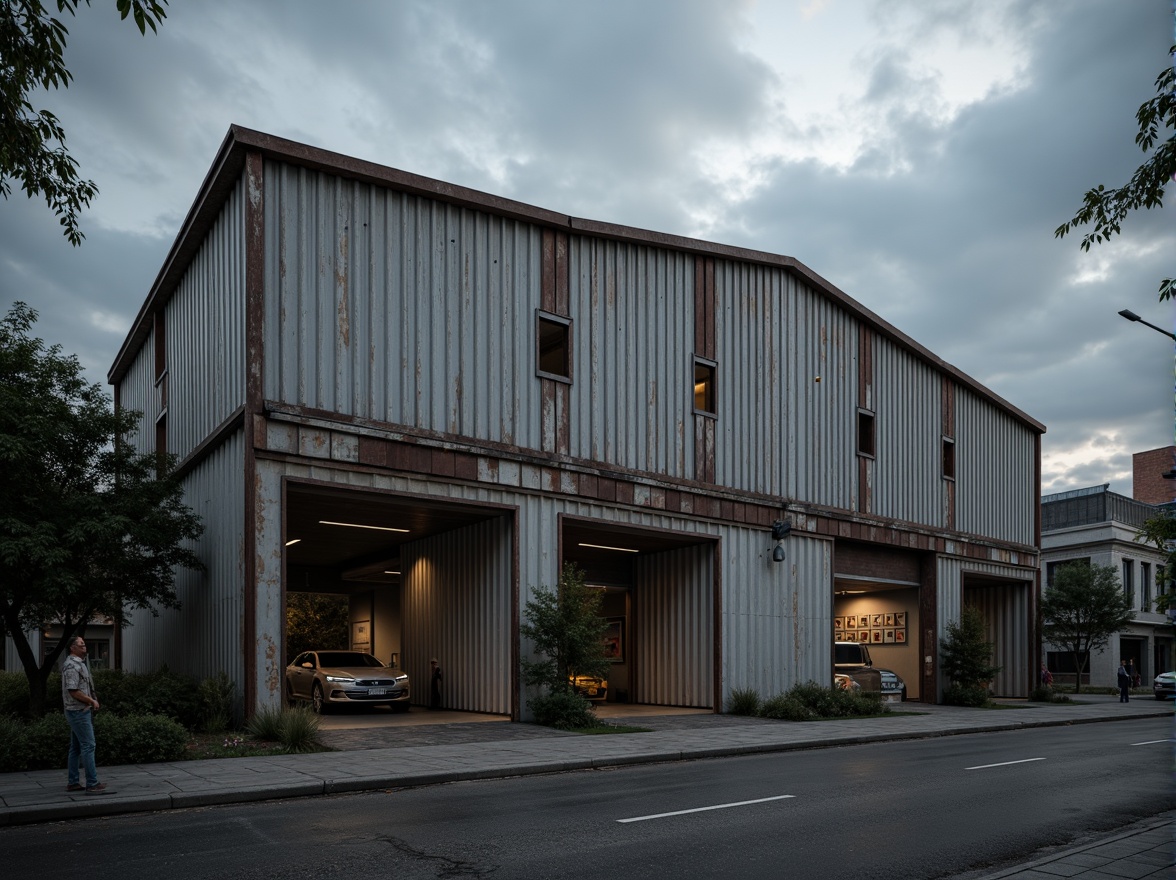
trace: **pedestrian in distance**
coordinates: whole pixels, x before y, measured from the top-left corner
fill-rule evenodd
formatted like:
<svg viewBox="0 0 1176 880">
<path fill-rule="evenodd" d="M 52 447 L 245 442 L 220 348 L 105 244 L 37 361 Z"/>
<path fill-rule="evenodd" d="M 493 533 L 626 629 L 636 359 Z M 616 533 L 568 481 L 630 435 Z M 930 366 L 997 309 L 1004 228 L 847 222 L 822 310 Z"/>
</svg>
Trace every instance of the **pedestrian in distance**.
<svg viewBox="0 0 1176 880">
<path fill-rule="evenodd" d="M 95 759 L 95 738 L 91 716 L 101 707 L 96 697 L 89 668 L 85 661 L 87 647 L 83 638 L 78 636 L 71 641 L 67 657 L 62 670 L 62 695 L 65 712 L 71 731 L 67 765 L 67 792 L 84 792 L 91 795 L 106 793 L 107 785 L 98 781 Z M 80 773 L 83 768 L 85 773 L 85 785 L 80 782 Z"/>
<path fill-rule="evenodd" d="M 441 707 L 441 688 L 443 677 L 442 671 L 436 658 L 430 660 L 430 700 L 429 709 L 438 711 Z"/>
<path fill-rule="evenodd" d="M 1127 659 L 1127 671 L 1129 678 L 1131 688 L 1132 687 L 1138 686 L 1140 682 L 1140 678 L 1135 667 L 1133 659 Z"/>
<path fill-rule="evenodd" d="M 1041 686 L 1047 688 L 1051 687 L 1053 683 L 1053 676 L 1044 661 L 1041 665 L 1041 672 L 1040 674 Z"/>
<path fill-rule="evenodd" d="M 1129 689 L 1131 685 L 1131 676 L 1127 669 L 1127 664 L 1122 660 L 1120 666 L 1117 672 L 1117 682 L 1120 694 L 1119 702 L 1124 703 L 1129 702 Z"/>
</svg>

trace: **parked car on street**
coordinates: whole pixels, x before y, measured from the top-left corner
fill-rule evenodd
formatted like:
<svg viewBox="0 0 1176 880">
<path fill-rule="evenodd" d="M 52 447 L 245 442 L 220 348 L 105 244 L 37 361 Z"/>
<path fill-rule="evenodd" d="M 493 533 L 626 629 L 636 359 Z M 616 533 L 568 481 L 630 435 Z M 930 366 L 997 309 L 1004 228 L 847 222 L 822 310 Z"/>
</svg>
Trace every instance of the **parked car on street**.
<svg viewBox="0 0 1176 880">
<path fill-rule="evenodd" d="M 1155 699 L 1162 700 L 1176 698 L 1176 672 L 1165 672 L 1156 676 L 1154 680 L 1153 687 Z"/>
<path fill-rule="evenodd" d="M 902 678 L 892 671 L 874 667 L 867 644 L 856 642 L 835 642 L 835 674 L 847 676 L 859 685 L 862 691 L 880 693 L 884 702 L 903 702 L 906 698 L 906 688 Z"/>
<path fill-rule="evenodd" d="M 307 651 L 297 656 L 285 670 L 285 692 L 288 702 L 309 701 L 315 712 L 321 714 L 338 705 L 351 704 L 384 704 L 401 711 L 408 710 L 410 697 L 409 676 L 399 669 L 387 667 L 378 659 L 370 654 L 354 651 Z"/>
</svg>

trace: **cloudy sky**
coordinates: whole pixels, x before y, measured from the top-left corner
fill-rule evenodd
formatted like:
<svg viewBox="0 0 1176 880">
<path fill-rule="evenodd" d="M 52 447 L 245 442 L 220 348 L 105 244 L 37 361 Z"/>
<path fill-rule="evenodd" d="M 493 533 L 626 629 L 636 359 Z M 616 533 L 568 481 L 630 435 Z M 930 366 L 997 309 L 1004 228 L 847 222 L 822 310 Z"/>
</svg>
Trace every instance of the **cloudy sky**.
<svg viewBox="0 0 1176 880">
<path fill-rule="evenodd" d="M 1049 427 L 1043 443 L 1043 492 L 1109 483 L 1116 492 L 1131 493 L 1131 453 L 1173 443 L 1173 347 L 1162 335 L 1115 314 L 1128 307 L 1156 325 L 1173 326 L 1172 308 L 1156 301 L 1158 279 L 1171 275 L 1176 245 L 1172 208 L 1131 216 L 1122 237 L 1087 254 L 1052 231 L 1071 216 L 1092 184 L 1120 185 L 1144 158 L 1134 143 L 1134 110 L 1150 96 L 1173 41 L 1173 0 L 1069 0 L 1062 2 L 891 0 L 591 0 L 438 0 L 332 3 L 297 0 L 175 0 L 158 35 L 145 37 L 114 13 L 114 0 L 95 0 L 72 21 L 66 60 L 76 78 L 71 89 L 43 97 L 65 126 L 71 151 L 101 192 L 84 217 L 85 244 L 72 249 L 44 204 L 16 194 L 0 205 L 0 307 L 24 299 L 41 313 L 37 334 L 77 354 L 96 382 L 104 377 L 228 129 L 233 123 L 577 216 L 712 240 L 795 257 L 917 340 Z"/>
</svg>

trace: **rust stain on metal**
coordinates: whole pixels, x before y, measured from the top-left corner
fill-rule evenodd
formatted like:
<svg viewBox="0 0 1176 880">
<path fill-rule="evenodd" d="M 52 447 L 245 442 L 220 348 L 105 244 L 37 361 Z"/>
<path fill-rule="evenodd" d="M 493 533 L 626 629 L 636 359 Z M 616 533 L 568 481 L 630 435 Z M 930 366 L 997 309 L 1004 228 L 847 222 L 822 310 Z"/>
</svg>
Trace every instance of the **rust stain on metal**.
<svg viewBox="0 0 1176 880">
<path fill-rule="evenodd" d="M 280 688 L 279 673 L 278 651 L 277 646 L 268 635 L 263 637 L 266 673 L 265 674 L 265 688 L 270 695 L 278 693 Z"/>
</svg>

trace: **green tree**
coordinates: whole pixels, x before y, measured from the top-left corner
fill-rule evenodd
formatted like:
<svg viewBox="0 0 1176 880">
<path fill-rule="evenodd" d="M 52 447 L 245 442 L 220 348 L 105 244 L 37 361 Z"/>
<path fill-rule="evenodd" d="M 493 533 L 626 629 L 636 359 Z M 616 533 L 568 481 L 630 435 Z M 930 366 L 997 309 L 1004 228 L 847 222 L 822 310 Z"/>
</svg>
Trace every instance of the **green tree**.
<svg viewBox="0 0 1176 880">
<path fill-rule="evenodd" d="M 1166 509 L 1145 521 L 1134 540 L 1138 543 L 1151 545 L 1166 555 L 1165 564 L 1155 572 L 1156 599 L 1154 601 L 1156 611 L 1166 613 L 1171 606 L 1173 597 L 1170 587 L 1176 579 L 1176 516 Z"/>
<path fill-rule="evenodd" d="M 346 650 L 349 645 L 349 602 L 347 596 L 307 593 L 288 593 L 286 614 L 287 622 L 286 641 L 288 660 L 307 650 Z"/>
<path fill-rule="evenodd" d="M 604 652 L 604 634 L 608 623 L 600 615 L 601 594 L 586 586 L 584 573 L 574 564 L 565 562 L 556 591 L 540 586 L 525 606 L 526 621 L 520 627 L 520 634 L 531 642 L 534 651 L 541 659 L 521 658 L 521 666 L 525 683 L 542 691 L 528 702 L 540 723 L 561 727 L 585 727 L 594 725 L 595 715 L 590 703 L 575 692 L 570 679 L 576 675 L 604 677 L 611 666 Z"/>
<path fill-rule="evenodd" d="M 953 686 L 948 695 L 948 702 L 962 703 L 966 705 L 984 705 L 988 700 L 988 683 L 1003 667 L 991 664 L 995 644 L 987 640 L 985 619 L 981 611 L 973 606 L 963 606 L 958 622 L 948 622 L 945 638 L 940 648 L 941 666 Z"/>
<path fill-rule="evenodd" d="M 1157 95 L 1139 106 L 1136 115 L 1138 129 L 1134 140 L 1145 154 L 1157 147 L 1147 160 L 1137 168 L 1129 182 L 1117 188 L 1107 189 L 1102 184 L 1087 191 L 1082 206 L 1073 217 L 1055 230 L 1055 237 L 1061 238 L 1077 227 L 1092 223 L 1094 228 L 1083 236 L 1080 245 L 1083 251 L 1120 233 L 1122 223 L 1130 212 L 1141 209 L 1161 208 L 1166 185 L 1176 176 L 1176 68 L 1170 62 L 1155 79 Z M 1160 284 L 1158 293 L 1161 301 L 1171 298 L 1176 292 L 1173 278 L 1165 278 Z M 1161 129 L 1171 132 L 1158 145 Z M 1176 55 L 1176 44 L 1169 51 L 1169 59 Z"/>
<path fill-rule="evenodd" d="M 1119 578 L 1113 566 L 1077 562 L 1059 566 L 1055 572 L 1053 585 L 1046 590 L 1042 599 L 1043 635 L 1046 641 L 1069 650 L 1073 654 L 1076 672 L 1075 693 L 1080 692 L 1081 678 L 1089 655 L 1106 647 L 1111 636 L 1129 623 L 1133 618 L 1132 601 L 1122 590 Z"/>
<path fill-rule="evenodd" d="M 34 108 L 30 95 L 35 89 L 68 88 L 72 75 L 63 61 L 68 31 L 62 19 L 53 17 L 42 0 L 6 0 L 0 4 L 0 192 L 7 200 L 16 179 L 29 198 L 40 194 L 58 218 L 67 239 L 76 247 L 83 239 L 78 216 L 97 192 L 95 182 L 79 178 L 78 165 L 66 149 L 64 129 L 55 115 L 47 110 Z M 142 34 L 149 27 L 155 32 L 165 17 L 166 0 L 116 0 L 116 8 L 123 20 L 131 16 Z M 56 0 L 57 14 L 76 15 L 80 0 Z"/>
<path fill-rule="evenodd" d="M 78 359 L 29 335 L 37 313 L 18 302 L 0 322 L 0 613 L 29 681 L 31 714 L 43 715 L 47 677 L 71 639 L 97 616 L 122 620 L 124 610 L 180 607 L 173 585 L 176 567 L 203 568 L 189 544 L 203 531 L 200 521 L 182 502 L 182 486 L 166 473 L 170 460 L 135 453 L 126 438 L 132 434 L 140 414 L 130 411 L 114 412 L 101 386 L 85 381 Z M 61 624 L 62 638 L 41 664 L 24 632 L 52 623 Z"/>
</svg>

